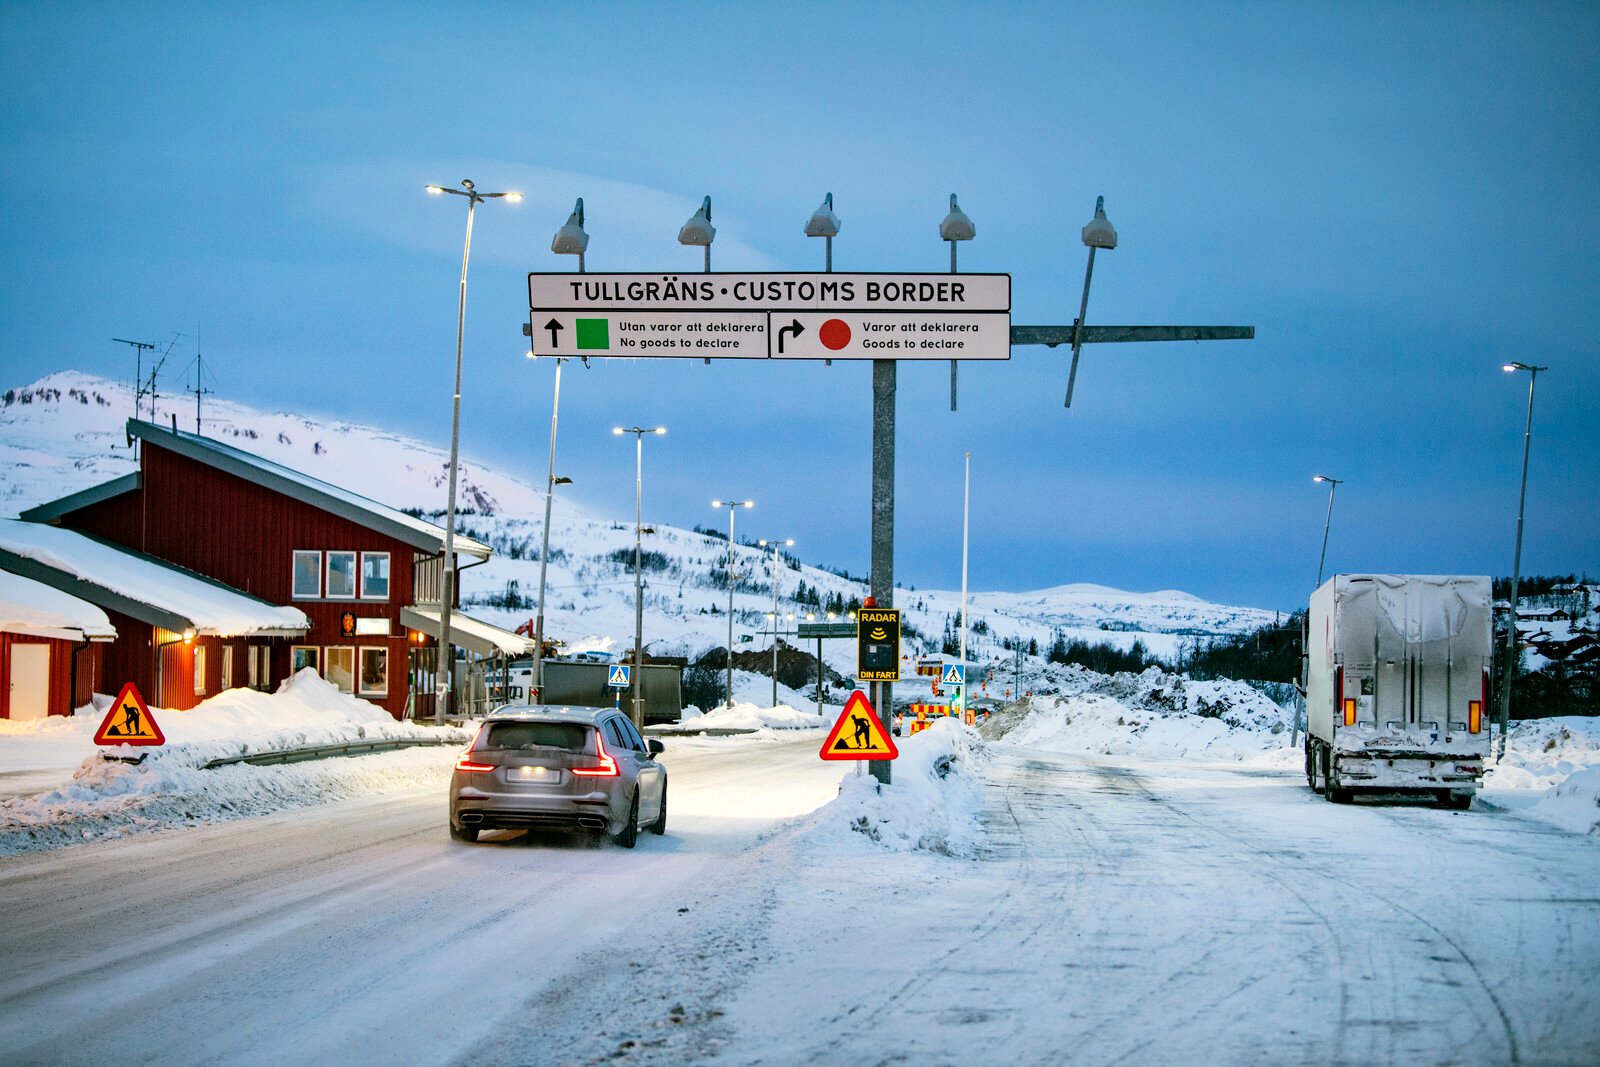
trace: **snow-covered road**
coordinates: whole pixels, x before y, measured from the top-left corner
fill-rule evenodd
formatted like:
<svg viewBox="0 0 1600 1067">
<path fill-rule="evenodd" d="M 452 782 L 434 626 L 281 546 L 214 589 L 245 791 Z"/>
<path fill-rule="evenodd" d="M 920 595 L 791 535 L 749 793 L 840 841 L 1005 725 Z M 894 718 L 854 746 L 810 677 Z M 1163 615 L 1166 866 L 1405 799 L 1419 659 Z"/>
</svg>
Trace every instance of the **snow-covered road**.
<svg viewBox="0 0 1600 1067">
<path fill-rule="evenodd" d="M 817 761 L 815 735 L 789 742 L 669 742 L 673 805 L 668 837 L 643 836 L 638 850 L 503 833 L 469 847 L 444 838 L 443 794 L 395 795 L 10 858 L 0 865 L 0 1062 L 342 1062 L 725 1063 L 1596 1063 L 1600 1050 L 1600 844 L 1524 816 L 1480 808 L 1453 814 L 1418 805 L 1328 805 L 1289 773 L 1211 762 L 1070 756 L 992 745 L 984 764 L 984 841 L 978 859 L 889 850 L 811 819 L 773 834 L 772 828 L 833 798 L 841 769 Z"/>
</svg>

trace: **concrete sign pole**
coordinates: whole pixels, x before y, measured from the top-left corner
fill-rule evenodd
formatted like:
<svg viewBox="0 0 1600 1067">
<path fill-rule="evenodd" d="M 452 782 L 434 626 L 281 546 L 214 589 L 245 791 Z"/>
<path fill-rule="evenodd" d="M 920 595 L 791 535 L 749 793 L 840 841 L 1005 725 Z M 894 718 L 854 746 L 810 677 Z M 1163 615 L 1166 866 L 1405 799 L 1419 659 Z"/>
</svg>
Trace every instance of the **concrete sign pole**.
<svg viewBox="0 0 1600 1067">
<path fill-rule="evenodd" d="M 873 405 L 870 593 L 878 607 L 893 607 L 894 582 L 893 573 L 895 426 L 895 400 L 897 364 L 894 360 L 874 360 L 873 365 Z M 873 683 L 873 707 L 886 729 L 892 729 L 892 683 Z M 890 784 L 892 760 L 869 760 L 869 771 L 882 785 Z"/>
</svg>

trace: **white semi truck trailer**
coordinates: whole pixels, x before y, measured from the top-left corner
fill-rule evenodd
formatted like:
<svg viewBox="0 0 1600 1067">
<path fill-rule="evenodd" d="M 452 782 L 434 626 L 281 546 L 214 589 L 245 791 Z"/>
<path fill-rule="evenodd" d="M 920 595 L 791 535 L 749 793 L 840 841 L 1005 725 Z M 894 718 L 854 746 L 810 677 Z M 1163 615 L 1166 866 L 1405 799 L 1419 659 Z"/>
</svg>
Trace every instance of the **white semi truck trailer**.
<svg viewBox="0 0 1600 1067">
<path fill-rule="evenodd" d="M 1491 583 L 1487 576 L 1335 575 L 1311 595 L 1308 627 L 1306 773 L 1311 788 L 1334 802 L 1348 803 L 1356 792 L 1430 794 L 1443 803 L 1462 810 L 1472 805 L 1489 751 L 1489 676 L 1492 652 Z"/>
</svg>

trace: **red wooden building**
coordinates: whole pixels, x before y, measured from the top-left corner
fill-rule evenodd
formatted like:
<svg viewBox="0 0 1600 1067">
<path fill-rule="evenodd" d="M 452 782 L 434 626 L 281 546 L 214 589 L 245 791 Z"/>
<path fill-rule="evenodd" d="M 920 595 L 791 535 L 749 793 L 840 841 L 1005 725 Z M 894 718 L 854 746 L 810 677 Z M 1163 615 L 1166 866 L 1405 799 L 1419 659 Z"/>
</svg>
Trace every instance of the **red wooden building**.
<svg viewBox="0 0 1600 1067">
<path fill-rule="evenodd" d="M 287 650 L 289 640 L 304 635 L 311 625 L 304 612 L 292 607 L 272 604 L 175 565 L 84 534 L 39 523 L 0 518 L 0 568 L 79 599 L 101 610 L 117 638 L 90 660 L 67 665 L 76 668 L 74 706 L 83 706 L 91 692 L 116 693 L 124 683 L 132 681 L 151 704 L 185 710 L 223 689 L 236 687 L 269 688 L 284 675 L 271 676 L 268 667 L 275 646 Z M 71 713 L 56 697 L 51 713 Z M 53 691 L 59 684 L 59 673 L 51 681 Z"/>
<path fill-rule="evenodd" d="M 118 636 L 107 615 L 93 604 L 36 581 L 0 569 L 0 718 L 23 720 L 71 714 L 74 708 L 89 703 L 101 671 L 101 654 L 105 645 Z"/>
<path fill-rule="evenodd" d="M 23 519 L 57 525 L 105 539 L 194 571 L 272 604 L 293 606 L 306 614 L 311 626 L 301 639 L 271 643 L 267 671 L 274 680 L 309 666 L 343 690 L 383 706 L 395 716 L 432 714 L 434 648 L 442 573 L 444 531 L 434 524 L 213 439 L 130 419 L 126 432 L 141 443 L 138 472 L 24 512 Z M 454 643 L 482 655 L 507 651 L 506 637 L 520 650 L 532 643 L 465 617 L 452 631 Z M 458 534 L 454 549 L 475 563 L 489 559 L 490 547 Z"/>
</svg>

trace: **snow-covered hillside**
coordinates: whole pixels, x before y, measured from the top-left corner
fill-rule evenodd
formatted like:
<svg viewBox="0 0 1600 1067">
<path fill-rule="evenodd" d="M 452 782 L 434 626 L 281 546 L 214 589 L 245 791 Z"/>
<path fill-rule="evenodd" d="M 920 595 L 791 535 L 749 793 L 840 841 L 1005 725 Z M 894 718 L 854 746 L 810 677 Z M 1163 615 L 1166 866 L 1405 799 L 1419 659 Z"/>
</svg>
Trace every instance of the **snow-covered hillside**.
<svg viewBox="0 0 1600 1067">
<path fill-rule="evenodd" d="M 130 472 L 136 467 L 122 427 L 133 411 L 129 386 L 86 374 L 64 371 L 0 395 L 0 514 L 7 515 Z M 1275 620 L 1271 611 L 1211 604 L 1181 592 L 1130 593 L 1082 583 L 1022 593 L 974 592 L 970 598 L 969 659 L 977 663 L 1011 661 L 1007 641 L 1048 643 L 1057 629 L 1069 640 L 1105 641 L 1125 648 L 1140 639 L 1153 654 L 1169 657 L 1195 638 L 1246 631 Z M 204 405 L 205 434 L 396 507 L 418 509 L 442 522 L 448 452 L 437 446 L 385 430 L 282 413 L 264 413 L 214 397 Z M 557 495 L 552 524 L 546 631 L 572 650 L 624 651 L 633 644 L 632 522 L 593 514 L 566 495 Z M 473 614 L 512 628 L 532 618 L 537 588 L 543 491 L 464 457 L 459 481 L 463 531 L 496 547 L 492 561 L 463 571 L 463 592 Z M 694 657 L 727 644 L 726 540 L 660 525 L 647 537 L 645 631 L 648 653 Z M 771 554 L 752 546 L 740 546 L 736 552 L 735 650 L 766 649 L 771 607 Z M 866 596 L 865 583 L 788 559 L 779 572 L 780 614 L 799 616 Z M 957 591 L 901 589 L 896 598 L 906 625 L 907 653 L 937 652 L 944 627 L 960 613 Z M 193 429 L 193 406 L 182 400 L 162 400 L 153 420 Z M 842 676 L 853 672 L 854 649 L 849 641 L 826 642 L 823 657 Z"/>
</svg>

